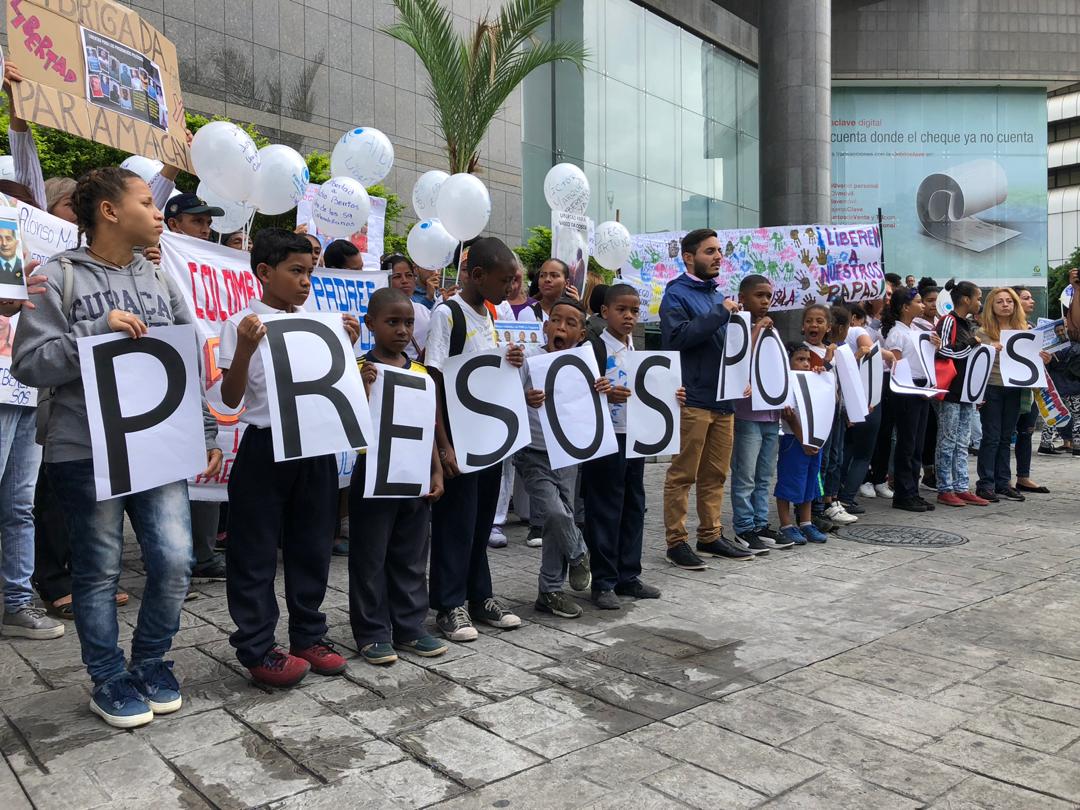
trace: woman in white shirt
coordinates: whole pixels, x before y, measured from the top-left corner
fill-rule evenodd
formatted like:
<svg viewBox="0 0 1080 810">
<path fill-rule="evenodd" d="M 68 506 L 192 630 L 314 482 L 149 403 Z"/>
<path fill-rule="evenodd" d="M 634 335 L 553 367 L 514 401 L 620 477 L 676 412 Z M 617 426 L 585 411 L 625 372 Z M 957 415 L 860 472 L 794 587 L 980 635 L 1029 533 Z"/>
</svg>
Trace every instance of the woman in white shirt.
<svg viewBox="0 0 1080 810">
<path fill-rule="evenodd" d="M 410 298 L 414 312 L 413 339 L 406 348 L 405 352 L 409 359 L 422 362 L 430 322 L 431 312 L 427 307 L 412 299 L 419 278 L 410 260 L 398 254 L 389 257 L 383 260 L 381 269 L 388 274 L 390 287 L 401 290 Z"/>
</svg>

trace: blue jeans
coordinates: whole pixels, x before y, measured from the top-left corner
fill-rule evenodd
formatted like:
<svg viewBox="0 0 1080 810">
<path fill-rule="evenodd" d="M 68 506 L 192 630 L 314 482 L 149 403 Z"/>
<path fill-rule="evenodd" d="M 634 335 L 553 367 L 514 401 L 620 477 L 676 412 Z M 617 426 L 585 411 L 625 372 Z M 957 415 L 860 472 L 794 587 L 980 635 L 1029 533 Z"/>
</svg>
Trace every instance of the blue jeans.
<svg viewBox="0 0 1080 810">
<path fill-rule="evenodd" d="M 1017 424 L 1020 409 L 1021 389 L 988 384 L 986 391 L 985 400 L 979 412 L 983 433 L 978 455 L 978 477 L 977 488 L 999 492 L 1011 486 L 1010 447 L 1011 436 Z"/>
<path fill-rule="evenodd" d="M 124 511 L 128 510 L 142 554 L 147 579 L 131 647 L 131 665 L 164 657 L 179 627 L 181 607 L 188 590 L 193 559 L 187 482 L 180 481 L 142 492 L 97 502 L 92 459 L 45 464 L 59 500 L 65 505 L 71 552 L 73 610 L 84 663 L 96 687 L 125 670 L 124 652 L 119 648 L 115 597 L 120 574 L 124 537 Z"/>
<path fill-rule="evenodd" d="M 935 468 L 938 492 L 942 494 L 950 492 L 965 492 L 970 490 L 967 455 L 974 406 L 969 403 L 961 403 L 942 401 L 938 414 L 938 432 Z"/>
<path fill-rule="evenodd" d="M 735 419 L 734 444 L 731 462 L 731 496 L 734 530 L 738 534 L 762 528 L 768 524 L 770 488 L 776 468 L 779 440 L 779 426 L 777 422 L 763 422 Z"/>
<path fill-rule="evenodd" d="M 36 409 L 11 405 L 0 405 L 0 524 L 0 585 L 3 589 L 5 611 L 12 612 L 32 602 L 33 594 L 31 580 L 34 570 L 34 538 L 33 499 L 42 449 L 35 442 L 35 425 Z"/>
</svg>

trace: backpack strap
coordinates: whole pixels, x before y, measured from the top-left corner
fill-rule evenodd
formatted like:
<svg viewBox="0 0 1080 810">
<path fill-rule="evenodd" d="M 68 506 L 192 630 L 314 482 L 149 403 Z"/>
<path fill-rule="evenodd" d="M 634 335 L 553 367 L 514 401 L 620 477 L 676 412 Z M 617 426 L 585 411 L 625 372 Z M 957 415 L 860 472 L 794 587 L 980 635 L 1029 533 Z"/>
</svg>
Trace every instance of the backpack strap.
<svg viewBox="0 0 1080 810">
<path fill-rule="evenodd" d="M 466 342 L 466 327 L 465 315 L 459 303 L 453 300 L 447 300 L 442 303 L 447 306 L 451 313 L 451 332 L 448 356 L 456 356 L 462 353 Z"/>
<path fill-rule="evenodd" d="M 537 301 L 530 305 L 529 305 L 535 316 L 538 323 L 543 323 L 543 312 L 540 303 Z"/>
<path fill-rule="evenodd" d="M 63 275 L 62 282 L 62 311 L 66 318 L 69 317 L 71 308 L 73 302 L 74 270 L 70 259 L 62 255 L 58 260 L 61 266 Z"/>
<path fill-rule="evenodd" d="M 587 339 L 591 345 L 595 355 L 600 375 L 605 376 L 607 369 L 607 349 L 602 337 L 589 332 Z"/>
</svg>

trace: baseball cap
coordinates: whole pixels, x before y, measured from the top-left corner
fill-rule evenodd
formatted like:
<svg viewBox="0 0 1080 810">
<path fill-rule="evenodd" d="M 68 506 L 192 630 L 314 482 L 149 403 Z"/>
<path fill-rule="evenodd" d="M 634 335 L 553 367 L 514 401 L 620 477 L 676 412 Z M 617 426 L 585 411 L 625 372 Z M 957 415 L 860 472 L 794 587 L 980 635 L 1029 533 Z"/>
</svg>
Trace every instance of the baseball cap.
<svg viewBox="0 0 1080 810">
<path fill-rule="evenodd" d="M 209 214 L 216 217 L 223 216 L 225 212 L 222 208 L 208 205 L 205 201 L 193 193 L 181 193 L 170 199 L 165 207 L 164 215 L 166 219 L 183 214 Z"/>
</svg>

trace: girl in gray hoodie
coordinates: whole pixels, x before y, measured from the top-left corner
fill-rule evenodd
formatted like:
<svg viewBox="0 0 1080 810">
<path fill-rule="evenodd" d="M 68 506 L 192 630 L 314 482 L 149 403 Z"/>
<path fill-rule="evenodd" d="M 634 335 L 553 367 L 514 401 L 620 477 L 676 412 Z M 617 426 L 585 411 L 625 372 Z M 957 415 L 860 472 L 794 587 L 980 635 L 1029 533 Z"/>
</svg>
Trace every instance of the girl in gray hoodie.
<svg viewBox="0 0 1080 810">
<path fill-rule="evenodd" d="M 148 723 L 155 715 L 179 710 L 182 701 L 171 663 L 163 659 L 178 628 L 192 563 L 189 501 L 185 480 L 101 502 L 96 500 L 91 442 L 77 343 L 79 337 L 119 332 L 137 340 L 155 326 L 191 323 L 191 315 L 180 293 L 136 248 L 158 243 L 163 220 L 146 183 L 131 171 L 112 167 L 92 170 L 78 182 L 73 201 L 80 233 L 85 235 L 87 246 L 57 255 L 39 273 L 47 278 L 46 290 L 23 315 L 13 346 L 12 373 L 20 382 L 53 392 L 44 420 L 44 463 L 59 500 L 64 503 L 71 542 L 72 598 L 83 660 L 94 683 L 90 709 L 111 725 L 127 729 Z M 124 509 L 130 514 L 146 570 L 146 586 L 132 643 L 129 667 L 119 646 L 115 596 L 121 566 Z M 204 422 L 209 476 L 217 473 L 222 453 L 215 447 L 216 425 L 204 402 Z"/>
</svg>

